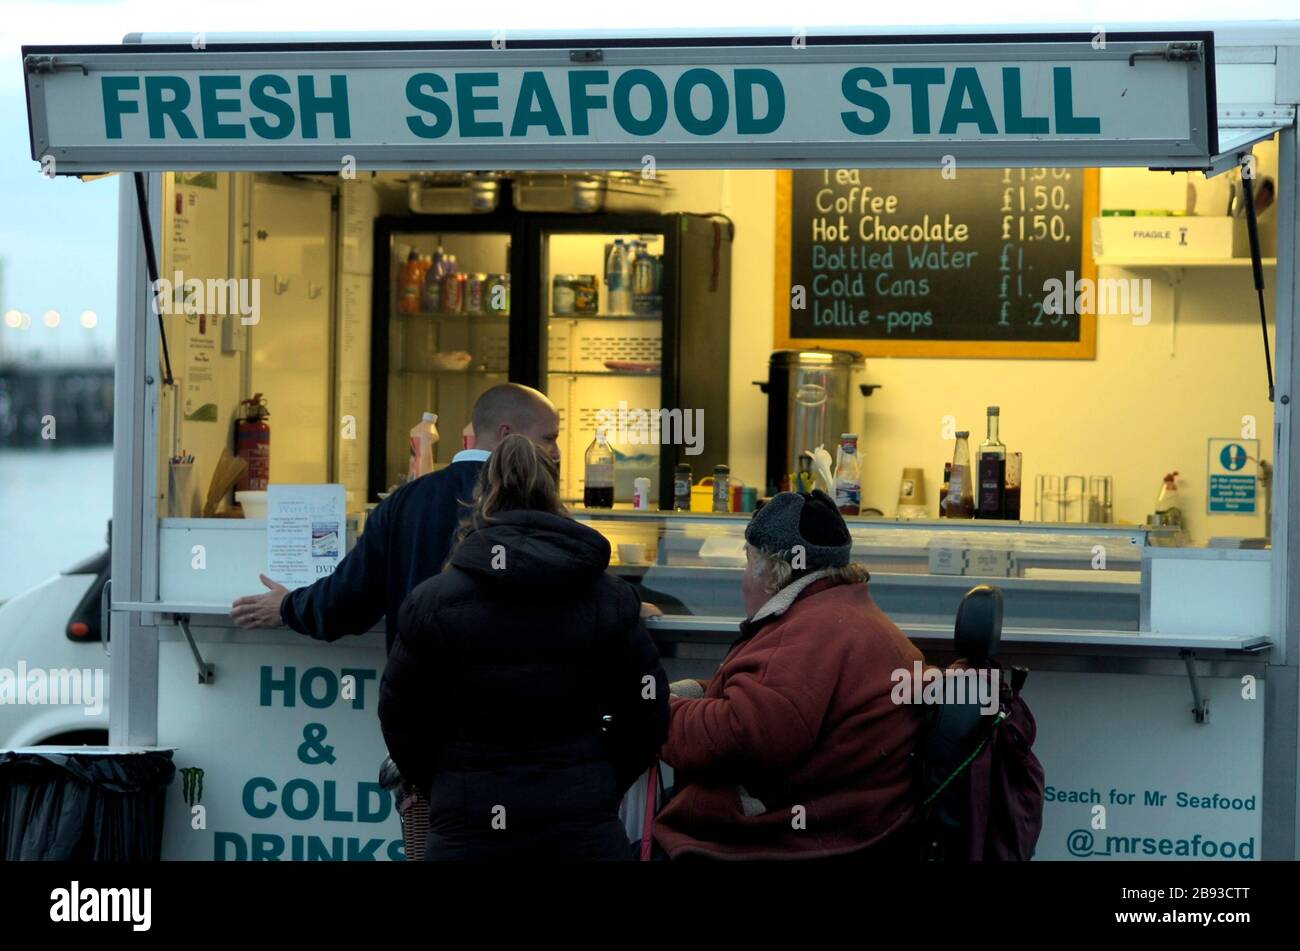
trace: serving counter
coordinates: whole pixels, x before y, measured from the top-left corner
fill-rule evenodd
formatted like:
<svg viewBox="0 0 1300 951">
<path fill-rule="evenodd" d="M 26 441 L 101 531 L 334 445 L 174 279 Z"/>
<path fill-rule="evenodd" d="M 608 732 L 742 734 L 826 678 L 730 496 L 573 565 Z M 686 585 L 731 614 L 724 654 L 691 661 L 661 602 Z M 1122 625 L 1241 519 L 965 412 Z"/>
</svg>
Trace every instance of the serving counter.
<svg viewBox="0 0 1300 951">
<path fill-rule="evenodd" d="M 1039 858 L 1160 858 L 1166 849 L 1215 848 L 1223 858 L 1259 857 L 1267 679 L 1270 652 L 1268 587 L 1272 552 L 1184 548 L 1171 530 L 1127 526 L 851 519 L 854 560 L 869 567 L 872 596 L 933 663 L 952 660 L 952 624 L 961 595 L 975 584 L 996 584 L 1006 604 L 1000 662 L 1031 668 L 1024 694 L 1039 724 L 1035 750 L 1046 767 L 1049 788 Z M 394 821 L 374 780 L 383 751 L 375 707 L 384 658 L 380 631 L 325 644 L 285 631 L 244 631 L 233 627 L 228 610 L 234 597 L 258 591 L 266 562 L 265 521 L 167 518 L 159 524 L 159 598 L 115 604 L 158 629 L 158 743 L 177 746 L 177 766 L 205 774 L 203 804 L 211 827 L 200 834 L 177 808 L 169 814 L 163 856 L 197 858 L 398 857 Z M 671 678 L 710 676 L 735 639 L 742 614 L 745 515 L 578 510 L 574 515 L 608 537 L 613 555 L 611 568 L 664 613 L 646 622 Z M 256 749 L 232 750 L 225 739 L 234 730 L 259 736 Z M 1189 804 L 1217 795 L 1242 807 L 1203 809 Z"/>
</svg>

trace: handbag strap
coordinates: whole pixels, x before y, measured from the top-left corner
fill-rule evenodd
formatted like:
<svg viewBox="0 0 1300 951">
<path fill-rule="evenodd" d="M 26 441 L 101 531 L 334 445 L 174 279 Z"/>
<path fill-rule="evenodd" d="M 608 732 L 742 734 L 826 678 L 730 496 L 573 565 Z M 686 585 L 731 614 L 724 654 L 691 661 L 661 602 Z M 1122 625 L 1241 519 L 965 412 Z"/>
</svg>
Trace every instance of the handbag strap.
<svg viewBox="0 0 1300 951">
<path fill-rule="evenodd" d="M 651 861 L 652 857 L 653 835 L 653 825 L 659 797 L 660 779 L 659 763 L 657 759 L 651 766 L 647 774 L 646 793 L 646 801 L 643 820 L 640 855 L 640 861 Z"/>
</svg>

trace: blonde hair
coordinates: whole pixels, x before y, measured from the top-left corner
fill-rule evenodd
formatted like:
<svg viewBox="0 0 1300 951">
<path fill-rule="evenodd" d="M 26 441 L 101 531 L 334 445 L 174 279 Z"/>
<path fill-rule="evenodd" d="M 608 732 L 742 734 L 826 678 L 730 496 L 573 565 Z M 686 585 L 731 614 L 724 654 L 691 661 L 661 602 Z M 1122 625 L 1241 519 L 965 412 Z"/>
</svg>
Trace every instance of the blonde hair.
<svg viewBox="0 0 1300 951">
<path fill-rule="evenodd" d="M 476 488 L 471 510 L 463 521 L 457 534 L 458 542 L 472 531 L 490 524 L 498 513 L 523 510 L 541 511 L 565 517 L 569 514 L 559 497 L 558 483 L 559 477 L 558 465 L 541 446 L 521 434 L 510 434 L 493 450 L 488 460 L 483 477 Z"/>
<path fill-rule="evenodd" d="M 751 553 L 756 564 L 755 572 L 763 580 L 763 588 L 769 596 L 774 595 L 796 579 L 796 572 L 790 562 L 783 557 L 781 552 L 771 551 L 746 543 L 746 549 Z M 827 569 L 826 577 L 840 583 L 852 584 L 866 582 L 870 577 L 868 569 L 863 565 L 851 562 L 849 565 Z"/>
</svg>

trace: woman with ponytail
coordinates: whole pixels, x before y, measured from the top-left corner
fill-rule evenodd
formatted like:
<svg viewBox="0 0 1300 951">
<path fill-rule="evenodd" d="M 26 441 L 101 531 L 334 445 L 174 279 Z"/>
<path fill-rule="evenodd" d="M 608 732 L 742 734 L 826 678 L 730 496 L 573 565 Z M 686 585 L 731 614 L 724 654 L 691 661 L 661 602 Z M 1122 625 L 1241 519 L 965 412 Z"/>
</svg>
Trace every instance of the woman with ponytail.
<svg viewBox="0 0 1300 951">
<path fill-rule="evenodd" d="M 628 584 L 607 573 L 610 545 L 600 533 L 570 519 L 558 496 L 558 467 L 545 451 L 523 435 L 509 435 L 495 448 L 445 570 L 414 589 L 399 612 L 399 632 L 381 683 L 379 714 L 389 753 L 403 776 L 428 796 L 430 813 L 426 859 L 625 859 L 632 854 L 617 808 L 626 789 L 651 764 L 667 734 L 667 680 L 641 618 L 638 596 Z"/>
</svg>

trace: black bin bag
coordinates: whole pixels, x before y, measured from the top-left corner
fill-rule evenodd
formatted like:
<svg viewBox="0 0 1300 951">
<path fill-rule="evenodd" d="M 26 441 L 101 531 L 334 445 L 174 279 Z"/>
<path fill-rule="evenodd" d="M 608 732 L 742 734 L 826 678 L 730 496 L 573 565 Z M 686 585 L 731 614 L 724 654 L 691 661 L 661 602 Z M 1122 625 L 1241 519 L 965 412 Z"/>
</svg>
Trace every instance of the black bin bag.
<svg viewBox="0 0 1300 951">
<path fill-rule="evenodd" d="M 89 749 L 83 752 L 53 749 L 47 753 L 32 749 L 0 752 L 0 860 L 157 861 L 160 857 L 166 789 L 176 773 L 171 750 L 133 752 Z"/>
</svg>

